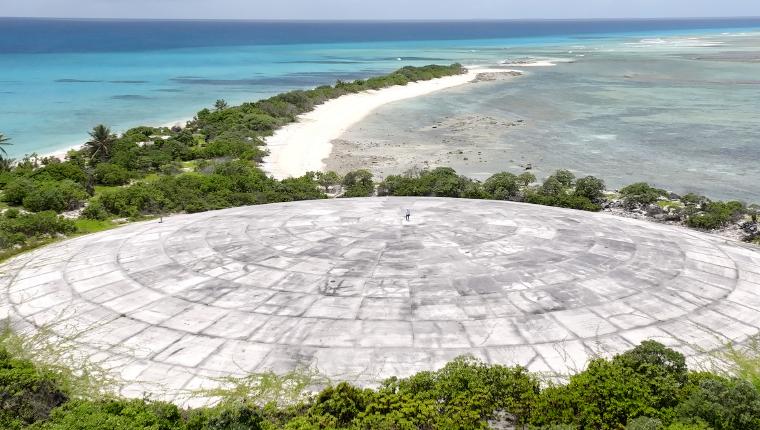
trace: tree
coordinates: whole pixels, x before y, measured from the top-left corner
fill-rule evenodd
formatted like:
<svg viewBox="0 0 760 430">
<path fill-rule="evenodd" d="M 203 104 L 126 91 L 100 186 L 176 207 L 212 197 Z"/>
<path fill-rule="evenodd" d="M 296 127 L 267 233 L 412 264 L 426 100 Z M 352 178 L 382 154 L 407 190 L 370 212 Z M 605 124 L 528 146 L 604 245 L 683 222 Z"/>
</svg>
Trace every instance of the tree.
<svg viewBox="0 0 760 430">
<path fill-rule="evenodd" d="M 89 133 L 91 139 L 85 143 L 85 150 L 89 153 L 91 161 L 97 160 L 102 161 L 108 159 L 110 156 L 111 149 L 116 140 L 116 136 L 111 132 L 110 128 L 102 124 L 101 124 L 94 127 Z"/>
<path fill-rule="evenodd" d="M 226 101 L 222 99 L 218 99 L 215 103 L 214 106 L 217 112 L 223 111 L 224 110 L 228 108 L 228 105 Z"/>
<path fill-rule="evenodd" d="M 560 169 L 555 172 L 553 176 L 565 187 L 568 188 L 572 187 L 575 179 L 575 175 L 568 170 Z"/>
<path fill-rule="evenodd" d="M 523 187 L 527 187 L 533 183 L 537 180 L 536 176 L 532 173 L 528 172 L 524 172 L 517 176 L 518 184 L 519 182 L 522 186 Z"/>
<path fill-rule="evenodd" d="M 552 175 L 545 180 L 543 184 L 541 189 L 541 193 L 548 196 L 557 196 L 564 195 L 566 191 L 566 187 L 556 176 Z"/>
<path fill-rule="evenodd" d="M 316 180 L 319 185 L 323 187 L 325 192 L 328 192 L 329 187 L 336 185 L 340 183 L 342 178 L 336 172 L 332 171 L 326 172 L 317 172 L 315 175 Z"/>
<path fill-rule="evenodd" d="M 576 195 L 585 197 L 592 201 L 597 201 L 602 199 L 604 195 L 605 187 L 604 181 L 592 176 L 587 176 L 576 181 L 575 195 Z"/>
<path fill-rule="evenodd" d="M 0 134 L 0 153 L 2 153 L 2 155 L 0 155 L 0 159 L 2 159 L 7 156 L 7 152 L 5 148 L 5 146 L 9 145 L 13 145 L 10 143 L 10 138 L 7 137 L 1 133 Z"/>
<path fill-rule="evenodd" d="M 736 378 L 723 378 L 716 375 L 710 375 L 700 381 L 697 386 L 684 401 L 679 404 L 676 410 L 681 419 L 687 421 L 704 421 L 716 430 L 747 430 L 760 428 L 760 392 L 748 381 Z"/>
<path fill-rule="evenodd" d="M 8 158 L 4 158 L 0 155 L 0 172 L 9 172 L 12 170 L 13 166 L 15 160 L 13 159 Z"/>
<path fill-rule="evenodd" d="M 625 206 L 632 209 L 641 206 L 647 206 L 656 202 L 658 199 L 667 194 L 664 190 L 652 187 L 648 183 L 640 182 L 626 186 L 619 191 L 619 192 L 623 199 Z"/>
<path fill-rule="evenodd" d="M 110 186 L 116 186 L 128 184 L 131 176 L 129 171 L 121 166 L 109 163 L 99 163 L 94 170 L 93 175 L 99 184 Z"/>
<path fill-rule="evenodd" d="M 519 191 L 518 177 L 511 173 L 505 172 L 501 172 L 492 176 L 485 181 L 483 186 L 485 190 L 493 199 L 502 200 L 507 200 L 516 197 Z"/>
<path fill-rule="evenodd" d="M 371 196 L 374 192 L 374 184 L 372 179 L 373 177 L 372 173 L 367 170 L 361 169 L 362 170 L 353 171 L 346 174 L 343 179 L 343 185 L 345 188 L 344 197 L 364 197 Z"/>
</svg>

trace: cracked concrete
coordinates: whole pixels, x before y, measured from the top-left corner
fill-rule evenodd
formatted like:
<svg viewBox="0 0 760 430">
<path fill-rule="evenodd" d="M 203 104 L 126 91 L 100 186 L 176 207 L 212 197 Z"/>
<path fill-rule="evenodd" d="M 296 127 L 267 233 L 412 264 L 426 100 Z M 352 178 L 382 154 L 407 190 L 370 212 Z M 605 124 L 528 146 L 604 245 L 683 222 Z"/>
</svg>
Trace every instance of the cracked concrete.
<svg viewBox="0 0 760 430">
<path fill-rule="evenodd" d="M 162 383 L 161 398 L 176 399 L 183 389 L 209 385 L 209 378 L 266 371 L 285 372 L 305 365 L 331 378 L 369 385 L 389 376 L 402 376 L 437 367 L 464 353 L 495 363 L 527 365 L 531 370 L 563 374 L 581 369 L 591 356 L 621 352 L 646 339 L 655 339 L 681 351 L 693 362 L 730 341 L 741 342 L 760 331 L 760 253 L 751 248 L 694 231 L 605 215 L 515 203 L 426 198 L 370 198 L 289 203 L 240 208 L 166 218 L 163 223 L 144 222 L 55 244 L 17 257 L 2 266 L 0 317 L 8 316 L 17 330 L 31 332 L 43 327 L 63 336 L 77 334 L 83 354 L 112 358 L 120 376 L 127 384 L 122 394 L 136 396 L 157 390 L 151 383 Z M 413 212 L 410 223 L 403 220 L 406 208 Z"/>
</svg>

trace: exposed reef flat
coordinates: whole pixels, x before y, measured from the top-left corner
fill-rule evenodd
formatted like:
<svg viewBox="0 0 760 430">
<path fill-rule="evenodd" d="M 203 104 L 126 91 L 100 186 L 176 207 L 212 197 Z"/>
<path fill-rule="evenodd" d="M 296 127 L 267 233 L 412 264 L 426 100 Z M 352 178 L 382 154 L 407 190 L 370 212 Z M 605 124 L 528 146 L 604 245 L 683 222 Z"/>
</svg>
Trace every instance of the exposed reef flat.
<svg viewBox="0 0 760 430">
<path fill-rule="evenodd" d="M 326 159 L 331 156 L 333 141 L 338 138 L 350 127 L 361 120 L 377 108 L 395 102 L 422 96 L 438 91 L 471 83 L 510 78 L 521 75 L 521 72 L 507 69 L 488 69 L 472 68 L 463 74 L 393 86 L 381 89 L 346 95 L 326 102 L 318 106 L 314 110 L 299 117 L 297 122 L 286 126 L 278 130 L 265 141 L 270 154 L 264 160 L 262 168 L 276 178 L 281 179 L 300 176 L 310 171 L 320 171 L 324 169 Z"/>
</svg>

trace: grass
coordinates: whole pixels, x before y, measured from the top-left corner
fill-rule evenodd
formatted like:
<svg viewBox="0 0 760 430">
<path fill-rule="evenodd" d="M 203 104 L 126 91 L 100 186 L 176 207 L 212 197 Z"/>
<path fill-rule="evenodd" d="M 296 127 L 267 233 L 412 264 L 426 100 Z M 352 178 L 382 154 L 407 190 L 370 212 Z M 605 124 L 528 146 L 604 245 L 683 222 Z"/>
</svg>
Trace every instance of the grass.
<svg viewBox="0 0 760 430">
<path fill-rule="evenodd" d="M 663 209 L 667 210 L 668 209 L 679 209 L 683 207 L 683 205 L 680 201 L 666 200 L 661 200 L 657 202 L 657 205 Z"/>
<path fill-rule="evenodd" d="M 205 135 L 201 134 L 193 134 L 194 142 L 195 140 L 196 145 L 200 146 L 204 146 L 206 144 Z"/>
<path fill-rule="evenodd" d="M 160 179 L 160 175 L 157 173 L 151 173 L 142 178 L 140 181 L 145 182 L 154 182 Z"/>
<path fill-rule="evenodd" d="M 74 220 L 74 222 L 77 228 L 77 234 L 87 234 L 94 233 L 111 229 L 119 226 L 119 224 L 116 224 L 110 220 L 93 220 L 82 218 Z"/>
<path fill-rule="evenodd" d="M 316 370 L 310 369 L 296 369 L 281 376 L 271 372 L 250 374 L 242 377 L 229 376 L 212 379 L 219 386 L 215 388 L 194 390 L 189 393 L 192 398 L 209 399 L 219 400 L 223 403 L 228 402 L 252 401 L 260 406 L 274 403 L 280 406 L 289 406 L 307 400 L 311 392 L 316 391 L 316 388 L 330 384 L 327 379 L 320 376 Z"/>
<path fill-rule="evenodd" d="M 0 250 L 0 263 L 21 254 L 47 245 L 74 237 L 112 229 L 121 226 L 121 224 L 117 224 L 110 220 L 103 221 L 80 218 L 73 221 L 78 231 L 74 234 L 62 237 L 57 237 L 38 239 L 31 239 L 22 246 Z"/>
<path fill-rule="evenodd" d="M 33 333 L 21 335 L 10 328 L 10 324 L 6 323 L 0 327 L 0 347 L 6 350 L 12 357 L 31 361 L 38 368 L 55 374 L 64 392 L 77 399 L 100 400 L 113 397 L 125 383 L 110 370 L 118 362 L 95 361 L 80 352 L 80 344 L 86 344 L 81 337 L 99 326 L 67 336 L 62 335 L 68 328 L 65 323 L 51 324 L 37 328 Z M 329 380 L 319 375 L 315 369 L 303 368 L 291 371 L 283 375 L 278 375 L 273 372 L 251 374 L 241 377 L 220 377 L 211 380 L 219 387 L 187 391 L 187 398 L 206 401 L 231 402 L 240 401 L 253 402 L 263 407 L 268 404 L 275 404 L 281 407 L 293 405 L 308 400 L 312 393 L 328 384 Z M 156 385 L 156 392 L 161 391 L 162 386 Z M 141 381 L 148 384 L 153 381 Z"/>
<path fill-rule="evenodd" d="M 28 360 L 34 363 L 37 367 L 51 372 L 57 376 L 63 391 L 75 398 L 95 400 L 109 397 L 117 393 L 120 382 L 100 363 L 96 363 L 86 356 L 78 352 L 78 346 L 75 341 L 82 333 L 68 337 L 64 337 L 53 331 L 51 326 L 44 326 L 37 329 L 34 334 L 22 335 L 15 333 L 6 323 L 0 330 L 0 347 L 4 348 L 12 357 Z"/>
<path fill-rule="evenodd" d="M 28 242 L 21 246 L 0 250 L 0 263 L 18 255 L 55 242 L 59 240 L 58 238 L 46 238 L 44 239 L 32 239 Z"/>
<path fill-rule="evenodd" d="M 97 196 L 101 194 L 106 191 L 118 189 L 121 187 L 117 186 L 112 186 L 96 185 L 94 188 L 94 195 L 92 196 Z"/>
<path fill-rule="evenodd" d="M 753 384 L 756 388 L 760 389 L 760 334 L 750 338 L 746 344 L 737 346 L 732 344 L 727 345 L 725 349 L 717 353 L 717 358 L 723 362 L 728 364 L 729 368 L 724 370 L 729 374 L 748 381 Z"/>
</svg>

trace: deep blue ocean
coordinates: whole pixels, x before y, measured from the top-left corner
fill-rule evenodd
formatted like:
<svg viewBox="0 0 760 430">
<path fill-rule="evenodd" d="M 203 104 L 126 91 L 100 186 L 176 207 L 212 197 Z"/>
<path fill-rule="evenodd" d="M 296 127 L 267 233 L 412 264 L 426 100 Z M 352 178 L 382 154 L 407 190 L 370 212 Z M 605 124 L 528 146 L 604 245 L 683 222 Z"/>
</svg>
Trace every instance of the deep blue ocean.
<svg viewBox="0 0 760 430">
<path fill-rule="evenodd" d="M 760 110 L 752 100 L 757 90 L 754 57 L 736 62 L 720 59 L 707 63 L 670 63 L 662 61 L 698 52 L 712 55 L 713 45 L 693 46 L 689 41 L 704 37 L 753 34 L 760 31 L 760 19 L 480 21 L 455 22 L 314 22 L 93 20 L 0 18 L 0 132 L 13 139 L 8 151 L 15 158 L 32 152 L 49 153 L 83 142 L 92 126 L 103 122 L 119 132 L 136 125 L 161 125 L 191 118 L 195 112 L 221 98 L 231 103 L 250 101 L 285 91 L 388 72 L 401 66 L 459 62 L 468 65 L 496 65 L 508 58 L 572 57 L 573 65 L 533 73 L 514 87 L 493 87 L 502 94 L 522 90 L 523 107 L 543 106 L 540 100 L 525 104 L 525 98 L 551 87 L 554 101 L 578 100 L 576 109 L 623 111 L 635 100 L 641 111 L 650 111 L 644 105 L 656 95 L 673 94 L 661 104 L 675 108 L 670 114 L 679 118 L 678 104 L 691 109 L 694 101 L 677 92 L 646 93 L 652 82 L 638 85 L 633 93 L 629 81 L 623 89 L 618 82 L 630 70 L 649 70 L 649 55 L 657 55 L 658 79 L 670 71 L 674 82 L 704 65 L 704 74 L 726 77 L 744 86 L 722 86 L 708 92 L 702 83 L 698 93 L 717 115 L 729 115 L 740 135 L 729 134 L 732 141 L 758 141 L 751 123 Z M 584 133 L 624 136 L 626 130 L 609 130 L 625 126 L 627 119 L 609 114 L 602 118 L 590 114 Z M 562 110 L 548 102 L 544 110 L 532 113 L 554 124 L 557 132 L 546 137 L 547 127 L 542 128 L 542 141 L 574 138 L 568 134 L 577 124 L 566 125 L 546 112 Z M 694 128 L 668 129 L 673 119 L 663 114 L 656 128 L 675 142 L 680 132 Z M 488 94 L 500 108 L 519 112 L 520 100 L 499 98 L 493 91 Z M 723 44 L 726 55 L 755 47 L 750 39 L 735 38 L 741 45 Z M 458 94 L 460 106 L 482 106 L 483 94 L 473 95 Z M 578 94 L 579 83 L 589 89 L 584 94 L 613 90 L 614 97 L 591 99 Z M 754 152 L 741 151 L 742 158 L 759 159 L 760 147 Z M 661 39 L 680 38 L 688 43 L 660 44 Z M 718 138 L 702 145 L 724 145 Z M 733 106 L 721 106 L 722 101 L 730 99 Z M 606 149 L 614 159 L 614 146 Z M 730 164 L 722 170 L 735 169 Z"/>
<path fill-rule="evenodd" d="M 37 19 L 0 18 L 3 36 L 0 40 L 0 54 L 73 53 L 112 52 L 121 51 L 134 52 L 190 48 L 269 45 L 325 44 L 368 42 L 389 42 L 408 41 L 548 38 L 571 38 L 579 36 L 651 32 L 672 32 L 681 30 L 747 28 L 760 26 L 759 18 L 654 20 L 550 20 L 417 22 L 411 21 L 382 22 L 232 21 L 176 21 Z"/>
</svg>

